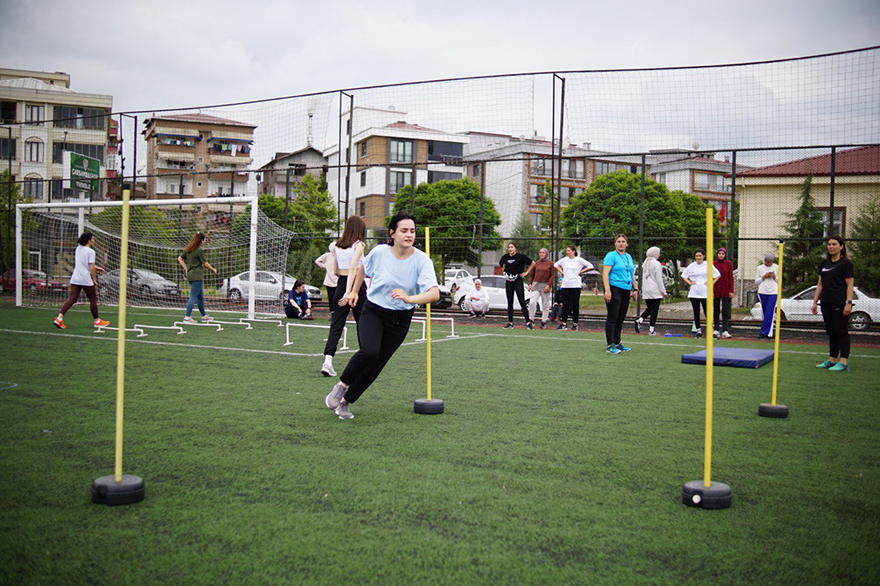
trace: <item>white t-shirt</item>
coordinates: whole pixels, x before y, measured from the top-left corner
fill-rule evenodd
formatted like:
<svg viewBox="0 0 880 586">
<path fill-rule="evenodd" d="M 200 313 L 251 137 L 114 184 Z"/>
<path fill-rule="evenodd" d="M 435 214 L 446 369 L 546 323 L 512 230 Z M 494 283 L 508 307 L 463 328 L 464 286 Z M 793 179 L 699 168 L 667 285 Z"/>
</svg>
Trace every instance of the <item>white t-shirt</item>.
<svg viewBox="0 0 880 586">
<path fill-rule="evenodd" d="M 681 276 L 696 283 L 690 287 L 688 298 L 706 299 L 708 295 L 708 291 L 707 282 L 708 282 L 707 271 L 708 266 L 712 265 L 713 269 L 713 279 L 721 277 L 721 275 L 717 268 L 707 260 L 699 264 L 695 262 L 690 264 L 682 273 Z"/>
<path fill-rule="evenodd" d="M 331 246 L 334 253 L 337 270 L 350 270 L 351 260 L 354 254 L 356 244 L 360 243 L 360 241 L 356 241 L 351 247 L 344 249 L 340 248 L 333 243 Z M 364 254 L 362 253 L 359 259 L 358 266 L 362 265 L 364 261 Z"/>
<path fill-rule="evenodd" d="M 474 286 L 467 294 L 467 298 L 469 302 L 480 304 L 489 301 L 489 296 L 487 291 L 482 287 L 478 290 Z"/>
<path fill-rule="evenodd" d="M 769 267 L 764 264 L 759 265 L 756 270 L 756 283 L 759 285 L 758 290 L 758 294 L 775 295 L 778 293 L 778 278 L 775 277 L 764 279 L 764 275 L 772 271 L 778 277 L 779 271 L 778 264 L 774 263 Z"/>
<path fill-rule="evenodd" d="M 75 266 L 70 281 L 71 284 L 82 286 L 91 286 L 95 284 L 92 280 L 90 269 L 90 264 L 94 264 L 96 259 L 96 254 L 94 250 L 88 246 L 78 245 L 75 252 Z"/>
<path fill-rule="evenodd" d="M 560 288 L 581 288 L 582 282 L 579 272 L 584 268 L 591 269 L 595 268 L 590 262 L 579 256 L 571 258 L 567 256 L 556 262 L 554 266 L 562 268 L 563 272 L 563 280 Z"/>
</svg>

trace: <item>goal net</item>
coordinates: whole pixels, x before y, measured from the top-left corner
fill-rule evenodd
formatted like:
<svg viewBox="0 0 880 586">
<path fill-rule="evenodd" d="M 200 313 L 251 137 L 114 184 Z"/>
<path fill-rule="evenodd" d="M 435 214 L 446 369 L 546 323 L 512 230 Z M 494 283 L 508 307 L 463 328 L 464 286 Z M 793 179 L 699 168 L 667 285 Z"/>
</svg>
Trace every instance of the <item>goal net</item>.
<svg viewBox="0 0 880 586">
<path fill-rule="evenodd" d="M 259 211 L 254 197 L 175 200 L 136 200 L 130 202 L 129 249 L 127 279 L 127 306 L 173 309 L 184 312 L 190 289 L 185 273 L 177 259 L 195 233 L 201 231 L 208 237 L 203 246 L 208 263 L 218 270 L 218 276 L 205 269 L 204 292 L 208 311 L 246 311 L 251 318 L 257 313 L 274 314 L 283 313 L 283 302 L 295 279 L 285 271 L 291 234 Z M 82 232 L 92 232 L 95 238 L 96 264 L 107 272 L 98 274 L 97 287 L 99 304 L 117 306 L 119 301 L 122 203 L 118 202 L 72 202 L 57 204 L 20 204 L 16 216 L 16 305 L 61 305 L 67 297 L 70 278 L 74 268 L 77 241 Z M 88 303 L 83 294 L 79 303 Z"/>
</svg>

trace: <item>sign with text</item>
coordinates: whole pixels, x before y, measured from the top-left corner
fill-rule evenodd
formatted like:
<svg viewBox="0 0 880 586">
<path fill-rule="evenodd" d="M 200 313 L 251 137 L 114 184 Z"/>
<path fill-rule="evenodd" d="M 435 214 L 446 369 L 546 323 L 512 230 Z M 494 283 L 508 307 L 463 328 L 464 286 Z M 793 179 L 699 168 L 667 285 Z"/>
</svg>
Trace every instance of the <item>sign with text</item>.
<svg viewBox="0 0 880 586">
<path fill-rule="evenodd" d="M 100 160 L 68 151 L 63 151 L 64 179 L 69 181 L 70 189 L 97 193 L 99 189 L 100 169 Z"/>
</svg>

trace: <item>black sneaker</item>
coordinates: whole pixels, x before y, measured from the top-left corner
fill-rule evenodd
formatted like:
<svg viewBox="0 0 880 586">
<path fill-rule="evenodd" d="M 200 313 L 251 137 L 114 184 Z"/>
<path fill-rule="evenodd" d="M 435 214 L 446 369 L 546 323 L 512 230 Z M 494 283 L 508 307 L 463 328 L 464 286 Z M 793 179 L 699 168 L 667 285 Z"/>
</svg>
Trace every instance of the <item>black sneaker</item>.
<svg viewBox="0 0 880 586">
<path fill-rule="evenodd" d="M 540 325 L 540 329 L 542 329 L 542 330 L 547 328 L 547 323 L 546 321 L 542 321 Z"/>
<path fill-rule="evenodd" d="M 636 333 L 640 333 L 640 322 L 638 318 L 636 318 L 633 323 Z"/>
<path fill-rule="evenodd" d="M 702 333 L 703 332 L 700 331 L 696 332 L 695 337 L 699 339 L 700 338 L 702 338 Z"/>
<path fill-rule="evenodd" d="M 576 323 L 574 323 L 571 328 L 572 331 L 577 331 L 578 329 L 578 324 Z"/>
<path fill-rule="evenodd" d="M 567 330 L 567 324 L 565 323 L 561 323 L 557 328 L 557 330 Z"/>
<path fill-rule="evenodd" d="M 534 330 L 534 323 L 531 321 L 530 320 L 527 324 L 527 328 L 530 330 Z"/>
<path fill-rule="evenodd" d="M 510 329 L 514 328 L 514 324 L 512 322 L 508 322 L 504 327 L 504 329 Z"/>
</svg>

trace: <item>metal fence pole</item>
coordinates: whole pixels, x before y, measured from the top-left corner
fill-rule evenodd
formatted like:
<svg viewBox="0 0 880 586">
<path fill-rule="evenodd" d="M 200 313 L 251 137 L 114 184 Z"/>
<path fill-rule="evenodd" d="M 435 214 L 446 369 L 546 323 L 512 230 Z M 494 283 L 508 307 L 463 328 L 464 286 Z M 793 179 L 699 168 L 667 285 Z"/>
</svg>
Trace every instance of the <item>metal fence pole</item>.
<svg viewBox="0 0 880 586">
<path fill-rule="evenodd" d="M 831 150 L 830 188 L 830 197 L 829 208 L 830 206 L 828 225 L 828 236 L 832 236 L 837 234 L 834 228 L 835 202 L 835 190 L 836 168 L 836 147 L 832 145 Z"/>
<path fill-rule="evenodd" d="M 641 156 L 641 176 L 640 199 L 639 241 L 638 263 L 640 263 L 644 256 L 644 245 L 643 247 L 644 229 L 645 201 L 646 167 L 646 156 L 643 152 Z M 636 269 L 638 273 L 639 293 L 636 297 L 636 316 L 640 315 L 641 311 L 641 304 L 643 285 L 643 274 L 641 270 L 641 264 L 638 264 Z"/>
<path fill-rule="evenodd" d="M 557 162 L 557 169 L 556 204 L 555 215 L 556 235 L 555 246 L 557 250 L 557 255 L 559 255 L 561 224 L 561 190 L 563 146 L 563 142 L 565 93 L 565 78 L 560 77 L 561 83 L 560 109 L 559 124 L 559 156 Z"/>
<path fill-rule="evenodd" d="M 729 210 L 727 215 L 728 231 L 728 253 L 727 258 L 731 263 L 733 268 L 736 269 L 736 260 L 737 256 L 736 242 L 737 234 L 735 229 L 736 215 L 736 192 L 737 150 L 732 150 L 731 173 L 731 189 Z M 743 305 L 743 297 L 744 271 L 740 271 L 740 283 L 737 288 L 740 293 L 739 307 Z"/>
<path fill-rule="evenodd" d="M 484 161 L 480 163 L 480 205 L 479 228 L 479 257 L 477 269 L 478 278 L 482 277 L 481 273 L 483 262 L 482 256 L 483 252 L 483 232 L 484 210 L 485 186 L 486 182 L 485 178 L 486 174 L 486 162 Z"/>
</svg>

